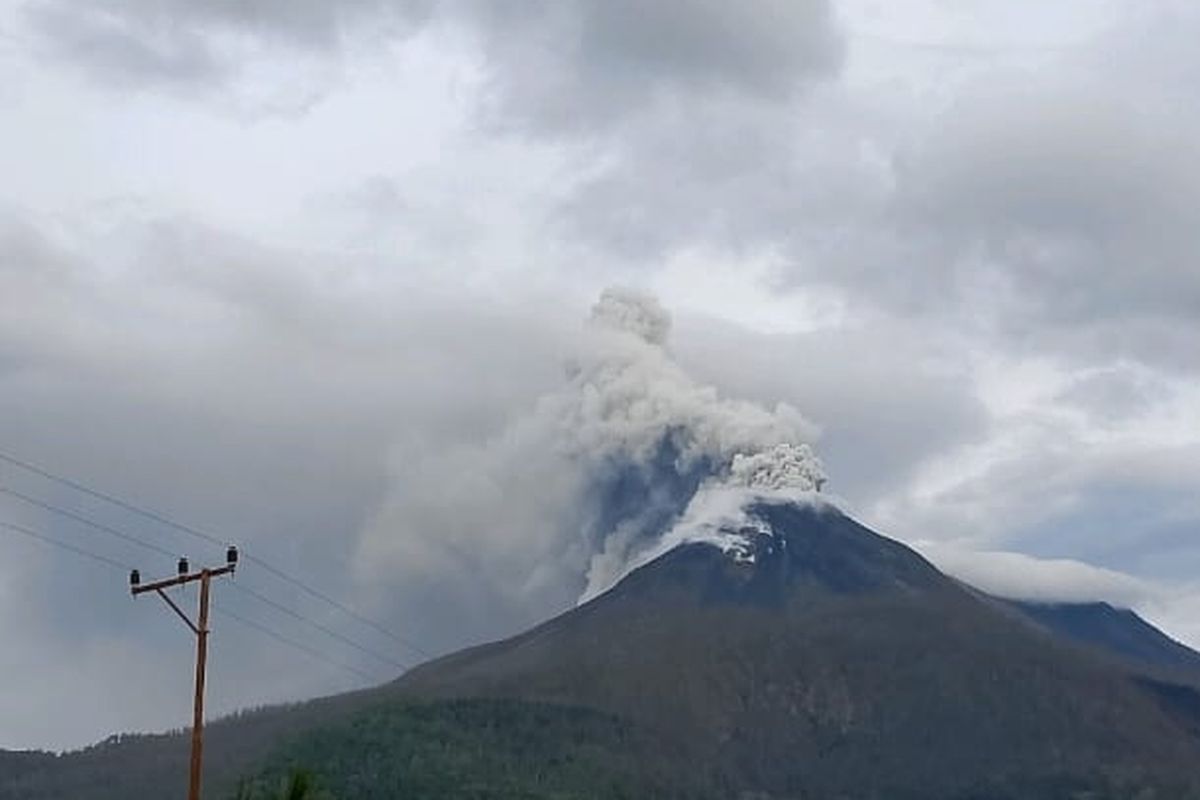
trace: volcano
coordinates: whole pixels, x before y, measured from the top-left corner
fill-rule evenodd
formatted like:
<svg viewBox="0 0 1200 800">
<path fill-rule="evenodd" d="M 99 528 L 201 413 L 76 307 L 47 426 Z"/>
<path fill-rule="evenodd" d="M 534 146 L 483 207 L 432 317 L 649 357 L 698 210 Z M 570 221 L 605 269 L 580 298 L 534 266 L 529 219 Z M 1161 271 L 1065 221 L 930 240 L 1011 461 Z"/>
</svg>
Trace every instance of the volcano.
<svg viewBox="0 0 1200 800">
<path fill-rule="evenodd" d="M 1147 642 L 1147 625 L 1127 611 L 1107 627 L 1107 637 L 1077 637 L 1080 625 L 1064 625 L 1065 607 L 1016 606 L 991 598 L 944 575 L 913 550 L 868 530 L 831 506 L 761 502 L 747 508 L 743 527 L 723 530 L 715 542 L 684 543 L 628 575 L 608 593 L 525 634 L 426 664 L 403 677 L 395 688 L 412 698 L 507 698 L 598 709 L 629 719 L 660 737 L 670 751 L 731 794 L 761 797 L 1019 797 L 1136 796 L 1139 791 L 1168 791 L 1173 798 L 1197 791 L 1200 750 L 1195 681 L 1200 675 L 1181 645 L 1136 653 L 1172 654 L 1172 681 L 1160 680 L 1159 663 L 1132 657 L 1113 643 Z"/>
<path fill-rule="evenodd" d="M 674 798 L 1003 800 L 1200 797 L 1200 655 L 1172 641 L 1131 613 L 1102 605 L 1039 605 L 996 599 L 943 574 L 910 548 L 871 531 L 812 496 L 804 502 L 759 498 L 725 521 L 686 538 L 627 573 L 607 592 L 525 633 L 430 662 L 377 689 L 292 707 L 253 712 L 210 726 L 213 787 L 230 787 L 238 774 L 276 775 L 289 764 L 310 766 L 341 798 Z M 155 794 L 183 765 L 187 750 L 182 736 L 130 737 L 73 756 L 19 758 L 20 768 L 0 777 L 0 798 L 101 798 Z"/>
</svg>

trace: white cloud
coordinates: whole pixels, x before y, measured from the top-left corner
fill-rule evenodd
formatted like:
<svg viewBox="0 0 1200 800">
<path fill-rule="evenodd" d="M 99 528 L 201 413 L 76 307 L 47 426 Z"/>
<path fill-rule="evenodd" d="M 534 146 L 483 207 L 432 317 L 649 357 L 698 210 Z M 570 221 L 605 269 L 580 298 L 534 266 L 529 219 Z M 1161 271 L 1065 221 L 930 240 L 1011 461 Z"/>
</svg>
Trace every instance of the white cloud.
<svg viewBox="0 0 1200 800">
<path fill-rule="evenodd" d="M 1150 583 L 1116 571 L 1103 569 L 1072 559 L 1041 559 L 1014 552 L 966 550 L 949 545 L 925 541 L 912 544 L 943 571 L 997 597 L 1052 602 L 1087 602 L 1104 601 L 1123 607 L 1138 607 L 1156 597 L 1157 588 Z"/>
<path fill-rule="evenodd" d="M 1104 602 L 1120 608 L 1130 608 L 1172 637 L 1193 648 L 1200 649 L 1200 627 L 1195 622 L 1195 610 L 1200 607 L 1200 592 L 1195 585 L 1186 582 L 1141 578 L 1119 571 L 1100 568 L 1077 560 L 1036 558 L 1018 552 L 974 550 L 957 545 L 930 541 L 920 541 L 911 543 L 937 567 L 948 574 L 996 597 L 1051 603 L 1081 603 Z"/>
</svg>

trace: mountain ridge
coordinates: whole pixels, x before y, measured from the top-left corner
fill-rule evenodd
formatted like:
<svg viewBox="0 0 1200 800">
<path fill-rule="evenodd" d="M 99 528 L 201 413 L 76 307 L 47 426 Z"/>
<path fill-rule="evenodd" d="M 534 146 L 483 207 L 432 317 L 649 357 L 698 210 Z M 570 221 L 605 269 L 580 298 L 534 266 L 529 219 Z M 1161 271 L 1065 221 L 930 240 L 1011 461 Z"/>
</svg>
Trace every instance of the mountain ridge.
<svg viewBox="0 0 1200 800">
<path fill-rule="evenodd" d="M 1053 631 L 1088 646 L 1104 650 L 1133 663 L 1174 671 L 1200 672 L 1200 654 L 1164 633 L 1131 610 L 1100 601 L 1074 603 L 1018 600 L 1007 600 L 1024 614 Z"/>
</svg>

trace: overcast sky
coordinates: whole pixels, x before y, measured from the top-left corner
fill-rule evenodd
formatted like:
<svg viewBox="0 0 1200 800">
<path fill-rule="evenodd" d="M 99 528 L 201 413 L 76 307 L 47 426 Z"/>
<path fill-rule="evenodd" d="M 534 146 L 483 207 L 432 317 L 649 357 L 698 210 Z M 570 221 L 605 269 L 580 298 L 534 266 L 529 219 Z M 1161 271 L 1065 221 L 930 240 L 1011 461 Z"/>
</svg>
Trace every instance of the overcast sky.
<svg viewBox="0 0 1200 800">
<path fill-rule="evenodd" d="M 535 478 L 481 481 L 491 467 L 520 475 L 520 465 L 496 457 L 577 356 L 582 319 L 607 285 L 654 293 L 675 318 L 668 349 L 693 378 L 732 398 L 795 406 L 821 435 L 814 442 L 844 507 L 879 530 L 914 544 L 947 569 L 1003 594 L 1130 603 L 1181 640 L 1200 646 L 1200 318 L 1200 12 L 1192 2 L 951 0 L 572 0 L 504 3 L 485 0 L 0 0 L 0 450 L 232 541 L 435 652 L 510 633 L 568 607 L 581 574 L 548 575 L 536 543 L 488 523 L 498 499 L 533 516 L 556 487 Z M 0 529 L 0 747 L 76 747 L 117 731 L 167 728 L 188 720 L 191 637 L 160 603 L 127 597 L 123 572 Z M 217 711 L 363 686 L 366 681 L 218 616 L 212 651 L 211 704 Z M 218 549 L 3 463 L 0 484 L 195 558 L 220 558 Z M 174 569 L 171 560 L 0 493 L 0 517 L 157 575 Z M 237 581 L 400 662 L 420 656 L 248 563 Z M 217 603 L 383 681 L 399 670 L 220 585 Z"/>
</svg>

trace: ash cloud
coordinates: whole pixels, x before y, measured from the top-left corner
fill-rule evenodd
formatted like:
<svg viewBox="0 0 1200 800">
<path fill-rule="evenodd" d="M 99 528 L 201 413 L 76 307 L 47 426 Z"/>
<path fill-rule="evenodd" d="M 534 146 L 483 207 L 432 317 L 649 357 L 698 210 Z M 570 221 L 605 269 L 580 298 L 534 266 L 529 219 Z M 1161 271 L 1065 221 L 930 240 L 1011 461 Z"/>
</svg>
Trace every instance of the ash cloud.
<svg viewBox="0 0 1200 800">
<path fill-rule="evenodd" d="M 628 290 L 605 290 L 580 336 L 578 353 L 563 389 L 541 397 L 532 409 L 484 444 L 416 458 L 407 453 L 398 454 L 392 493 L 364 535 L 361 559 L 365 571 L 399 570 L 397 583 L 422 592 L 427 576 L 457 567 L 477 574 L 475 597 L 455 597 L 466 620 L 484 616 L 511 629 L 608 588 L 635 561 L 658 546 L 701 496 L 719 486 L 736 485 L 744 489 L 812 491 L 825 476 L 809 444 L 817 430 L 792 406 L 781 403 L 771 407 L 725 397 L 685 373 L 666 347 L 671 318 L 653 297 Z M 495 636 L 494 626 L 476 633 Z"/>
</svg>

